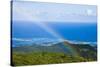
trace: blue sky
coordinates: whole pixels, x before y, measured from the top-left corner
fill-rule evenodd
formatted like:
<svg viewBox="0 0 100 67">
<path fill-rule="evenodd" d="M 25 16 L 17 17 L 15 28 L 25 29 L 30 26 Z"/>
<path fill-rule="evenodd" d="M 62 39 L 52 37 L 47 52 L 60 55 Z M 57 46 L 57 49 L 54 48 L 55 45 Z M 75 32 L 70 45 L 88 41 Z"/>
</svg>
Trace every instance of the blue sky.
<svg viewBox="0 0 100 67">
<path fill-rule="evenodd" d="M 47 3 L 31 2 L 25 1 L 27 2 L 21 1 L 14 1 L 13 4 L 13 16 L 12 20 L 15 21 L 31 21 L 35 22 L 33 21 L 38 22 L 84 22 L 88 23 L 86 22 L 92 22 L 90 23 L 98 21 L 97 20 L 97 16 L 96 18 L 97 14 L 96 11 L 97 7 L 92 5 L 91 6 L 87 5 L 81 5 L 67 4 Z"/>
</svg>

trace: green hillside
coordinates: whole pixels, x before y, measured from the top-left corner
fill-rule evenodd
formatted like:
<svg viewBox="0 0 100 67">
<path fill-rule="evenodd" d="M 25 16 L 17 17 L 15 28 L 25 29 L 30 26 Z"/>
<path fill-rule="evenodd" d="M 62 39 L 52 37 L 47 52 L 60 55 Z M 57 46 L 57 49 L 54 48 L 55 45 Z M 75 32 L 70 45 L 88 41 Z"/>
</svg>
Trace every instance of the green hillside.
<svg viewBox="0 0 100 67">
<path fill-rule="evenodd" d="M 55 44 L 51 46 L 44 46 L 34 45 L 34 44 L 30 46 L 25 46 L 15 47 L 13 48 L 12 57 L 12 64 L 13 66 L 20 65 L 30 65 L 45 64 L 50 64 L 61 63 L 65 63 L 80 62 L 95 61 L 97 60 L 97 51 L 94 47 L 89 45 L 90 44 L 72 44 L 65 42 L 63 43 L 61 43 Z M 72 52 L 71 54 L 69 49 L 66 49 L 69 47 L 66 45 L 71 45 L 69 46 L 74 47 L 78 54 L 77 55 L 73 55 Z"/>
</svg>

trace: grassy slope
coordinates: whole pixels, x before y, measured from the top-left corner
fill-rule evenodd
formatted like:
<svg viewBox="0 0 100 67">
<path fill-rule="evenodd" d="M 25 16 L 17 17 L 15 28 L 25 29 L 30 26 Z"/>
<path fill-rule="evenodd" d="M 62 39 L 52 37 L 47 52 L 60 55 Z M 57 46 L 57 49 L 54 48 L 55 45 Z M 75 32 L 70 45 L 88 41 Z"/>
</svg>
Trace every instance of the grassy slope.
<svg viewBox="0 0 100 67">
<path fill-rule="evenodd" d="M 32 53 L 27 53 L 29 54 L 22 53 L 24 54 L 20 53 L 13 53 L 13 65 L 30 65 L 43 64 L 48 64 L 61 63 L 65 63 L 78 62 L 82 62 L 89 61 L 85 59 L 85 58 L 77 56 L 75 57 L 70 56 L 63 53 L 57 53 L 43 52 L 35 52 L 37 53 L 34 52 Z"/>
<path fill-rule="evenodd" d="M 61 63 L 65 63 L 80 62 L 95 61 L 97 60 L 97 52 L 94 48 L 94 47 L 87 45 L 83 45 L 79 44 L 81 45 L 77 45 L 69 44 L 74 47 L 75 47 L 79 54 L 80 55 L 74 56 L 73 56 L 68 53 L 64 53 L 66 52 L 61 49 L 61 44 L 57 44 L 57 45 L 49 47 L 40 47 L 34 46 L 26 47 L 22 47 L 14 48 L 12 56 L 12 65 L 16 65 L 14 66 L 21 65 L 30 65 L 45 64 L 50 64 Z"/>
<path fill-rule="evenodd" d="M 13 56 L 13 60 L 12 58 L 13 62 L 13 65 L 17 66 L 18 65 L 31 65 L 44 64 L 48 64 L 61 63 L 66 63 L 79 62 L 93 61 L 95 60 L 92 59 L 88 59 L 78 56 L 73 56 L 75 57 L 62 53 L 57 53 L 43 52 L 35 52 L 26 54 L 24 53 L 16 53 L 18 52 L 15 53 L 14 51 Z"/>
</svg>

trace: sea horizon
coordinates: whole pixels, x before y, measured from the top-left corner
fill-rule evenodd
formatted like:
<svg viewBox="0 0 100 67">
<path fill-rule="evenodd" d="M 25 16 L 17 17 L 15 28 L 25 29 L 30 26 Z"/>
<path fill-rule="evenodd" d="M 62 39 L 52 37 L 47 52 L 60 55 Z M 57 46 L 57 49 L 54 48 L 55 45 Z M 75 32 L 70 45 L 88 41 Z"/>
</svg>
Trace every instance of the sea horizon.
<svg viewBox="0 0 100 67">
<path fill-rule="evenodd" d="M 74 22 L 72 23 L 60 22 L 56 23 L 58 22 L 52 23 L 54 22 L 48 22 L 48 23 L 46 22 L 44 26 L 47 26 L 45 27 L 44 28 L 40 26 L 42 23 L 42 21 L 40 25 L 36 24 L 36 21 L 35 23 L 33 22 L 34 23 L 30 22 L 13 22 L 12 31 L 12 37 L 15 38 L 32 38 L 30 39 L 35 38 L 44 38 L 59 39 L 74 40 L 78 41 L 93 42 L 97 42 L 97 23 L 93 22 L 95 23 L 75 23 Z M 44 29 L 47 28 L 49 29 Z"/>
</svg>

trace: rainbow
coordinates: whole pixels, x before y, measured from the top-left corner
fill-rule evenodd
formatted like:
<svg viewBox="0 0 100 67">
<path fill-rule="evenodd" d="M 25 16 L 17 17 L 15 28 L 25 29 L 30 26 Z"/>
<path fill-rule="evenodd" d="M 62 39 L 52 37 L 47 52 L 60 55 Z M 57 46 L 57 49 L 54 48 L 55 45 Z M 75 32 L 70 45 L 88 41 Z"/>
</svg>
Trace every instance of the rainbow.
<svg viewBox="0 0 100 67">
<path fill-rule="evenodd" d="M 64 38 L 53 30 L 54 29 L 49 28 L 46 23 L 41 22 L 42 20 L 42 18 L 40 22 L 32 22 L 36 24 L 51 34 L 55 37 L 60 39 L 64 40 Z M 68 45 L 65 41 L 65 43 L 63 43 L 66 49 L 69 49 L 70 53 L 74 56 L 77 56 L 78 54 L 78 52 L 75 47 L 69 44 Z M 18 12 L 22 11 L 24 16 L 28 16 L 33 17 L 31 12 L 27 13 L 26 12 L 28 11 L 20 7 L 18 8 L 21 9 L 16 11 Z M 30 18 L 30 20 L 31 20 L 31 19 Z"/>
</svg>

